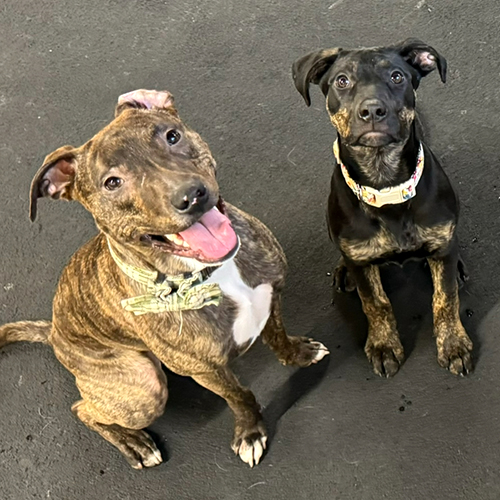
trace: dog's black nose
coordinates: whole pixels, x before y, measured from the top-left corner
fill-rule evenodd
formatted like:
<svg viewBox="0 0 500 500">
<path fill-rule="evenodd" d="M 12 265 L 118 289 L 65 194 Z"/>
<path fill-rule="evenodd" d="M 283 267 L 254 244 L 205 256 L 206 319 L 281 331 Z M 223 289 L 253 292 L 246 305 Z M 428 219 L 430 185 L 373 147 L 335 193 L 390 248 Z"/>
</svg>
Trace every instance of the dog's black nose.
<svg viewBox="0 0 500 500">
<path fill-rule="evenodd" d="M 201 181 L 197 181 L 185 184 L 179 188 L 172 198 L 172 205 L 180 212 L 184 214 L 189 214 L 203 209 L 209 198 L 209 194 L 207 189 Z"/>
<path fill-rule="evenodd" d="M 377 99 L 367 99 L 361 103 L 358 112 L 359 116 L 363 121 L 370 122 L 370 121 L 377 122 L 384 120 L 387 114 L 387 110 L 383 103 Z"/>
</svg>

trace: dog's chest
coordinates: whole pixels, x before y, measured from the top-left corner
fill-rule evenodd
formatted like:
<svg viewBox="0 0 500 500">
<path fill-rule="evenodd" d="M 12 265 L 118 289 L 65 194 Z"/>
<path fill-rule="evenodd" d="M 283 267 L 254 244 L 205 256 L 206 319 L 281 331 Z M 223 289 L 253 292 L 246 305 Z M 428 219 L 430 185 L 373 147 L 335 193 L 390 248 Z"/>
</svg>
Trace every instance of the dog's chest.
<svg viewBox="0 0 500 500">
<path fill-rule="evenodd" d="M 455 225 L 452 221 L 429 227 L 424 227 L 412 224 L 404 230 L 393 232 L 388 227 L 384 226 L 371 237 L 366 239 L 348 239 L 340 238 L 340 247 L 343 253 L 356 262 L 364 263 L 381 259 L 393 260 L 399 262 L 414 257 L 418 258 L 425 257 L 440 248 L 447 246 L 453 236 Z"/>
<path fill-rule="evenodd" d="M 234 260 L 232 260 L 224 264 L 213 273 L 206 283 L 218 283 L 224 295 L 229 297 L 236 305 L 237 311 L 232 330 L 233 338 L 238 346 L 248 343 L 252 343 L 261 333 L 270 315 L 270 311 L 273 287 L 269 284 L 262 284 L 254 288 L 249 287 L 243 280 Z"/>
</svg>

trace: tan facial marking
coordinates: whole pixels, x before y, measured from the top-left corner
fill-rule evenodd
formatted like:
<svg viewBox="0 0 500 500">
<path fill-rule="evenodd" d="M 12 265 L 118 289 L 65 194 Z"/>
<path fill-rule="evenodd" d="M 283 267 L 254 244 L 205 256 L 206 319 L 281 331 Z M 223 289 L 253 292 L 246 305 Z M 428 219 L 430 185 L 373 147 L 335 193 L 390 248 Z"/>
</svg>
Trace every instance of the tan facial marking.
<svg viewBox="0 0 500 500">
<path fill-rule="evenodd" d="M 350 118 L 348 109 L 342 108 L 336 113 L 332 115 L 329 111 L 331 121 L 333 125 L 336 129 L 340 136 L 346 138 L 350 133 L 350 129 L 349 122 Z"/>
<path fill-rule="evenodd" d="M 400 120 L 410 125 L 413 121 L 415 117 L 415 110 L 405 107 L 399 112 L 399 116 Z"/>
</svg>

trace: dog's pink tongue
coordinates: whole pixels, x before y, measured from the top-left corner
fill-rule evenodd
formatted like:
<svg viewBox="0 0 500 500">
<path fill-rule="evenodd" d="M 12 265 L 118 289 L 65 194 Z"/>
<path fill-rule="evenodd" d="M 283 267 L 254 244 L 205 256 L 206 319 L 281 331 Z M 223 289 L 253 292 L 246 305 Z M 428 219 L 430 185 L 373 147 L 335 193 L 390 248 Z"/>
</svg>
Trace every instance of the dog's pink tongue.
<svg viewBox="0 0 500 500">
<path fill-rule="evenodd" d="M 192 250 L 198 251 L 204 256 L 206 260 L 217 261 L 224 257 L 236 247 L 237 243 L 237 237 L 231 225 L 230 220 L 216 209 L 211 209 L 205 214 L 197 222 L 187 229 L 178 234 L 188 243 Z"/>
</svg>

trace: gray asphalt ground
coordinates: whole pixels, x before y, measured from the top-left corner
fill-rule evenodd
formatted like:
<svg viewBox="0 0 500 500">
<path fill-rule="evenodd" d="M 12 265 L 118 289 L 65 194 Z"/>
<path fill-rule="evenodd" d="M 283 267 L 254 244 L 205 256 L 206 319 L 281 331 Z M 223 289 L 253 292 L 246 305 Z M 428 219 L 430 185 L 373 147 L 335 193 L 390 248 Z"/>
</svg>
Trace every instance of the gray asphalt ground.
<svg viewBox="0 0 500 500">
<path fill-rule="evenodd" d="M 500 355 L 498 326 L 500 322 L 499 215 L 500 46 L 498 1 L 424 0 L 125 1 L 111 0 L 2 0 L 0 20 L 0 322 L 51 317 L 51 303 L 58 277 L 71 254 L 96 232 L 91 216 L 76 204 L 41 201 L 37 223 L 28 222 L 28 184 L 47 153 L 64 144 L 81 145 L 111 119 L 118 94 L 137 88 L 168 89 L 173 93 L 182 117 L 208 141 L 220 167 L 219 181 L 226 199 L 263 220 L 275 233 L 288 255 L 290 269 L 285 298 L 285 317 L 290 334 L 310 335 L 330 346 L 331 357 L 314 368 L 299 370 L 282 367 L 260 343 L 235 363 L 235 371 L 260 399 L 271 438 L 269 452 L 253 471 L 231 453 L 232 417 L 225 403 L 190 380 L 169 374 L 170 397 L 166 413 L 151 429 L 167 460 L 159 468 L 133 471 L 117 451 L 71 416 L 70 405 L 79 397 L 72 378 L 44 345 L 12 345 L 0 352 L 0 499 L 112 500 L 409 499 L 500 499 Z M 313 106 L 307 109 L 292 83 L 290 69 L 293 60 L 313 49 L 337 46 L 351 47 L 389 44 L 411 35 L 435 46 L 449 61 L 449 82 L 443 86 L 435 74 L 424 80 L 418 95 L 433 147 L 459 192 L 463 208 L 459 232 L 471 279 L 462 295 L 462 318 L 475 343 L 476 372 L 468 378 L 456 378 L 436 364 L 430 307 L 432 289 L 427 270 L 421 264 L 387 269 L 383 276 L 395 309 L 408 360 L 394 380 L 384 380 L 373 375 L 362 350 L 367 327 L 356 295 L 332 296 L 329 273 L 338 255 L 328 239 L 324 215 L 332 166 L 331 146 L 334 136 L 318 89 L 313 89 Z"/>
</svg>

